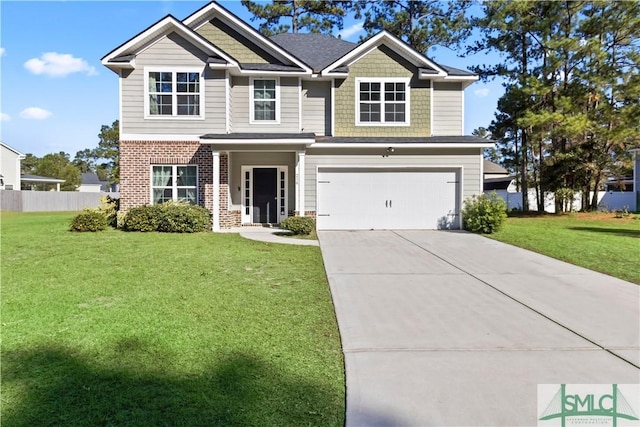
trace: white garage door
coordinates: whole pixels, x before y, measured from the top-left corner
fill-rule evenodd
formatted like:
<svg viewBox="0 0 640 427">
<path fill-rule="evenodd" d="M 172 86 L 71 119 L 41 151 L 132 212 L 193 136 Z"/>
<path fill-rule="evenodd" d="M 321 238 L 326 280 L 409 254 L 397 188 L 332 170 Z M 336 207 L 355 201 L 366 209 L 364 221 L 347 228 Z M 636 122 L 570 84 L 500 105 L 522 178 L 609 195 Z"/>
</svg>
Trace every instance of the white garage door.
<svg viewBox="0 0 640 427">
<path fill-rule="evenodd" d="M 317 185 L 317 228 L 321 230 L 396 229 L 436 229 L 459 228 L 456 198 L 458 185 L 457 173 L 453 171 L 419 170 L 411 169 L 351 169 L 323 168 L 318 170 Z"/>
</svg>

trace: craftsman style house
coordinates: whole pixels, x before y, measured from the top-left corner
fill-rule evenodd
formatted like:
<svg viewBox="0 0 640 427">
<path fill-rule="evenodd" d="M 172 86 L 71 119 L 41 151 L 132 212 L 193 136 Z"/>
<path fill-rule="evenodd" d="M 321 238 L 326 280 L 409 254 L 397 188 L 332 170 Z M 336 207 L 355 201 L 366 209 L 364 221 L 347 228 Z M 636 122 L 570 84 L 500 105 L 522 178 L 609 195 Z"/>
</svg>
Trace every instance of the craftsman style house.
<svg viewBox="0 0 640 427">
<path fill-rule="evenodd" d="M 419 229 L 460 228 L 460 209 L 465 198 L 482 193 L 482 149 L 492 144 L 483 139 L 463 135 L 464 89 L 478 78 L 469 72 L 437 64 L 385 31 L 358 45 L 320 34 L 283 34 L 267 38 L 214 1 L 181 21 L 169 15 L 119 46 L 102 59 L 103 64 L 120 76 L 120 145 L 121 209 L 179 199 L 201 204 L 212 212 L 214 230 L 248 224 L 277 223 L 291 215 L 316 216 L 318 229 Z"/>
</svg>

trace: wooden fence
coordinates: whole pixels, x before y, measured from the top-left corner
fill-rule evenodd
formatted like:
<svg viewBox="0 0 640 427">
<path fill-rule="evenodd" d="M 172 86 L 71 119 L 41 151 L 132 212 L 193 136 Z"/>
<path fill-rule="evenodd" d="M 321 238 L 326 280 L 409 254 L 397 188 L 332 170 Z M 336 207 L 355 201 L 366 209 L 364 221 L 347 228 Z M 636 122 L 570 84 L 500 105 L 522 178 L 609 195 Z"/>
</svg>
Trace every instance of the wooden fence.
<svg viewBox="0 0 640 427">
<path fill-rule="evenodd" d="M 79 211 L 85 208 L 94 208 L 99 206 L 101 197 L 108 195 L 113 198 L 119 197 L 118 193 L 67 192 L 39 191 L 24 191 L 0 190 L 0 210 L 29 212 L 48 211 Z"/>
</svg>

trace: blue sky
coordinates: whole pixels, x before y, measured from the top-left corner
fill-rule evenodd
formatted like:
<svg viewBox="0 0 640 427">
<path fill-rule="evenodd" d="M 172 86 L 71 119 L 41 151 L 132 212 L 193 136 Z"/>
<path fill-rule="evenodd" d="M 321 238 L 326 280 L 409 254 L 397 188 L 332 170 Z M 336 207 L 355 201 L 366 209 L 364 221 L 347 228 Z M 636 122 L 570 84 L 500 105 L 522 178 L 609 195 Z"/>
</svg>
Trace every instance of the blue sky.
<svg viewBox="0 0 640 427">
<path fill-rule="evenodd" d="M 78 150 L 97 147 L 99 128 L 118 119 L 118 80 L 116 74 L 101 65 L 100 60 L 105 54 L 168 14 L 183 19 L 209 2 L 206 1 L 11 1 L 1 0 L 0 5 L 0 140 L 24 153 L 32 153 L 39 156 L 54 152 L 65 151 L 73 158 Z M 476 127 L 488 125 L 493 117 L 497 101 L 503 90 L 499 82 L 477 82 L 466 89 L 465 106 L 465 133 L 470 134 Z M 459 68 L 487 62 L 489 58 L 483 54 L 462 59 L 444 47 L 428 53 L 436 61 Z M 345 21 L 343 39 L 356 42 L 363 31 L 358 31 L 362 24 L 350 18 Z M 249 15 L 239 1 L 221 1 L 224 6 L 253 25 Z"/>
</svg>

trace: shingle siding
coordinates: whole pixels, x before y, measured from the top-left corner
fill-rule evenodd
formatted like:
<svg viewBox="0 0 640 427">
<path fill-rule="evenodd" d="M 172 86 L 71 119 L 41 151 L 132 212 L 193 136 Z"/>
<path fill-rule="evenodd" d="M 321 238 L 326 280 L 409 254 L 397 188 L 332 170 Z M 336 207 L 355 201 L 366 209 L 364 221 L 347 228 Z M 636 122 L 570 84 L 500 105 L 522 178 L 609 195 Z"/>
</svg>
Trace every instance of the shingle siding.
<svg viewBox="0 0 640 427">
<path fill-rule="evenodd" d="M 172 33 L 138 55 L 136 59 L 136 69 L 122 76 L 122 122 L 120 126 L 121 134 L 175 135 L 197 135 L 215 131 L 225 132 L 225 104 L 224 100 L 225 88 L 224 71 L 210 70 L 206 65 L 207 55 L 176 34 Z M 148 66 L 161 67 L 194 67 L 204 72 L 205 109 L 203 120 L 168 118 L 161 118 L 145 119 L 145 109 L 144 67 Z"/>
<path fill-rule="evenodd" d="M 336 80 L 335 99 L 335 136 L 430 136 L 430 82 L 425 80 L 418 80 L 416 67 L 383 44 L 349 66 L 349 77 L 343 80 Z M 378 77 L 382 78 L 389 77 L 410 78 L 411 91 L 410 96 L 410 126 L 356 126 L 355 108 L 356 98 L 356 89 L 355 80 L 359 77 Z"/>
<path fill-rule="evenodd" d="M 214 19 L 199 28 L 196 32 L 208 40 L 217 47 L 240 63 L 277 63 L 278 61 L 254 43 L 218 19 Z"/>
</svg>

